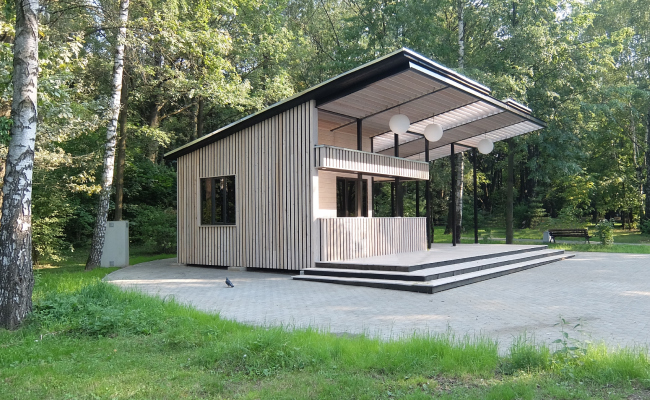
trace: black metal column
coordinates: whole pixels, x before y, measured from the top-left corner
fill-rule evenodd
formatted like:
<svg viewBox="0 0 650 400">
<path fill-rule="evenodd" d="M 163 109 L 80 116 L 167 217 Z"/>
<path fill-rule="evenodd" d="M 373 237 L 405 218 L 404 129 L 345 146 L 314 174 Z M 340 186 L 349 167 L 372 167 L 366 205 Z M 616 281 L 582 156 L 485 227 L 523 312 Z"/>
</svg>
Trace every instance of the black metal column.
<svg viewBox="0 0 650 400">
<path fill-rule="evenodd" d="M 477 183 L 477 171 L 476 173 L 477 165 L 477 150 L 475 147 L 472 151 L 473 155 L 473 183 L 474 187 L 473 196 L 474 220 L 474 235 L 475 243 L 479 243 L 478 234 L 478 223 L 477 200 L 477 194 L 478 190 Z"/>
<path fill-rule="evenodd" d="M 403 192 L 401 183 L 399 177 L 395 177 L 395 216 L 399 217 L 403 217 Z M 394 156 L 399 158 L 399 135 L 394 133 Z"/>
<path fill-rule="evenodd" d="M 360 172 L 357 177 L 356 188 L 357 210 L 357 217 L 362 217 L 363 215 L 362 209 L 363 205 L 363 182 L 362 175 Z M 362 119 L 357 119 L 357 150 L 362 151 Z"/>
<path fill-rule="evenodd" d="M 454 143 L 451 143 L 451 153 L 450 157 L 451 171 L 451 206 L 450 204 L 451 222 L 452 245 L 456 247 L 456 194 L 455 190 L 456 186 L 456 179 L 455 152 Z"/>
<path fill-rule="evenodd" d="M 430 178 L 426 181 L 425 190 L 425 206 L 426 208 L 425 212 L 426 218 L 426 228 L 427 244 L 427 248 L 430 249 L 432 240 L 431 230 L 432 228 L 430 206 Z M 429 150 L 429 142 L 425 137 L 425 161 L 429 164 L 430 159 Z M 430 166 L 429 169 L 430 172 Z"/>
</svg>

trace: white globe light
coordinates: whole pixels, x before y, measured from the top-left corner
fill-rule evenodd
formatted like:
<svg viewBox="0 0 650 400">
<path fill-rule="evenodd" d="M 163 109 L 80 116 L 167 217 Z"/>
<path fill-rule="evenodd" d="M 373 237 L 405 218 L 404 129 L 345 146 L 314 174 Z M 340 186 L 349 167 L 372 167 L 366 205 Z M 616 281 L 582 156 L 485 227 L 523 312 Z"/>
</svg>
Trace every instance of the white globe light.
<svg viewBox="0 0 650 400">
<path fill-rule="evenodd" d="M 479 141 L 478 146 L 477 146 L 480 153 L 484 154 L 488 154 L 493 150 L 494 146 L 492 141 L 486 138 Z"/>
<path fill-rule="evenodd" d="M 435 142 L 441 139 L 443 135 L 443 131 L 442 126 L 438 124 L 433 123 L 428 125 L 427 125 L 424 130 L 423 134 L 427 140 L 431 142 Z"/>
<path fill-rule="evenodd" d="M 391 130 L 395 133 L 400 134 L 406 133 L 410 126 L 410 120 L 406 115 L 402 114 L 398 114 L 391 117 L 389 122 L 389 126 Z"/>
</svg>

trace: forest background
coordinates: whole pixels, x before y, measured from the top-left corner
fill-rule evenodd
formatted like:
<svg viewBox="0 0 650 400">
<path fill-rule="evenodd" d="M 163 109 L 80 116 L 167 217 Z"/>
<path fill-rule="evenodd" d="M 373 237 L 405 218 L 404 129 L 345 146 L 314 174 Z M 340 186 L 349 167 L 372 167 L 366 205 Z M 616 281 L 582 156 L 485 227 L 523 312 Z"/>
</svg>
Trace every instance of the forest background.
<svg viewBox="0 0 650 400">
<path fill-rule="evenodd" d="M 176 250 L 176 164 L 163 159 L 163 153 L 291 95 L 401 47 L 411 48 L 490 87 L 497 98 L 512 98 L 532 108 L 534 115 L 549 124 L 544 130 L 515 139 L 511 147 L 498 142 L 493 153 L 479 156 L 477 178 L 481 225 L 504 224 L 508 151 L 514 152 L 515 227 L 533 227 L 545 216 L 571 223 L 619 215 L 629 228 L 638 225 L 650 230 L 650 206 L 644 196 L 650 189 L 650 0 L 559 1 L 555 0 L 416 0 L 412 1 L 320 0 L 263 1 L 259 0 L 141 0 L 130 3 L 123 84 L 114 196 L 109 217 L 131 220 L 131 241 L 164 253 Z M 99 192 L 118 17 L 118 1 L 53 0 L 42 3 L 40 35 L 39 118 L 32 194 L 34 261 L 59 258 L 76 248 L 88 248 L 92 235 Z M 12 60 L 15 16 L 14 1 L 0 0 L 0 178 L 3 177 L 10 127 Z M 449 211 L 450 160 L 443 159 L 432 162 L 433 219 L 444 225 Z M 405 216 L 414 215 L 413 187 L 407 186 Z M 473 193 L 471 168 L 465 168 L 465 197 Z M 471 226 L 472 212 L 464 212 L 465 227 Z M 388 194 L 386 188 L 376 188 L 379 196 Z"/>
</svg>

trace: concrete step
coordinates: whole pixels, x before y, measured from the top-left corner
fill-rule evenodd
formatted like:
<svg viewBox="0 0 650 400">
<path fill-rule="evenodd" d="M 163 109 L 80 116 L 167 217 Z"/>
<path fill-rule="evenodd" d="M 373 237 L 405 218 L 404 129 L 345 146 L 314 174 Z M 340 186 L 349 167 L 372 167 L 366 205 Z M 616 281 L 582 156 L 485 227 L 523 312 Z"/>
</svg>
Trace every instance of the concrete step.
<svg viewBox="0 0 650 400">
<path fill-rule="evenodd" d="M 480 270 L 459 275 L 446 277 L 428 281 L 417 281 L 397 279 L 380 279 L 311 275 L 297 275 L 292 278 L 296 280 L 331 283 L 370 287 L 426 293 L 430 294 L 490 279 L 554 262 L 573 257 L 575 255 L 561 254 L 492 268 Z"/>
<path fill-rule="evenodd" d="M 332 276 L 351 278 L 383 279 L 411 281 L 426 281 L 444 278 L 512 264 L 554 256 L 558 256 L 564 254 L 564 250 L 558 250 L 544 249 L 540 251 L 520 253 L 487 258 L 478 260 L 432 268 L 421 269 L 410 272 L 352 269 L 314 268 L 303 269 L 300 274 L 307 275 Z"/>
<path fill-rule="evenodd" d="M 463 246 L 458 246 L 458 253 L 450 254 L 447 259 L 442 259 L 437 261 L 411 265 L 374 264 L 365 262 L 356 262 L 352 260 L 338 262 L 334 261 L 316 262 L 315 264 L 316 268 L 345 269 L 408 272 L 446 266 L 512 255 L 528 253 L 533 253 L 548 250 L 548 246 L 534 245 L 536 246 L 525 247 L 509 250 L 502 250 L 492 253 L 484 253 L 464 256 L 460 254 Z"/>
</svg>

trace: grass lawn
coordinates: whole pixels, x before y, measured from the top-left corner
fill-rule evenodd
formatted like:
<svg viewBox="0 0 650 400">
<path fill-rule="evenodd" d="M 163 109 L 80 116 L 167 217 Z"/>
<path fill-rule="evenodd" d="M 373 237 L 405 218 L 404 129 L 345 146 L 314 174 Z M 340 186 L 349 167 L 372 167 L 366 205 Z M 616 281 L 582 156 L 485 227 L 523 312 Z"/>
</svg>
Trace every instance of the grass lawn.
<svg viewBox="0 0 650 400">
<path fill-rule="evenodd" d="M 557 248 L 564 249 L 568 251 L 595 252 L 631 253 L 644 254 L 650 254 L 650 235 L 644 234 L 637 230 L 635 231 L 624 230 L 619 228 L 614 230 L 614 245 L 610 246 L 601 246 L 597 237 L 591 238 L 591 245 L 585 244 L 583 240 L 572 238 L 562 238 L 561 241 L 567 243 L 547 244 L 551 248 Z M 521 244 L 542 244 L 543 229 L 516 229 L 514 232 L 514 242 Z M 505 243 L 505 240 L 497 240 L 493 238 L 505 238 L 505 228 L 491 228 L 488 235 L 493 239 L 485 240 L 488 233 L 486 229 L 479 229 L 479 243 Z M 444 234 L 444 226 L 435 226 L 434 243 L 451 243 L 451 234 Z M 474 243 L 473 232 L 471 230 L 463 233 L 460 243 Z M 590 235 L 595 236 L 596 232 L 592 225 L 589 229 Z M 538 240 L 539 243 L 531 242 L 528 240 Z"/>
<path fill-rule="evenodd" d="M 650 363 L 646 349 L 619 349 L 610 352 L 603 347 L 565 340 L 556 353 L 521 336 L 506 355 L 498 355 L 496 343 L 485 339 L 460 338 L 449 335 L 382 341 L 361 336 L 341 337 L 312 330 L 288 330 L 281 328 L 259 328 L 225 320 L 170 301 L 121 290 L 100 280 L 113 269 L 97 269 L 89 273 L 83 272 L 83 263 L 70 262 L 36 269 L 35 310 L 27 324 L 15 332 L 0 331 L 0 399 L 55 399 L 136 398 L 174 399 L 181 398 L 263 399 L 579 399 L 650 399 Z M 558 339 L 563 336 L 558 326 Z"/>
</svg>

